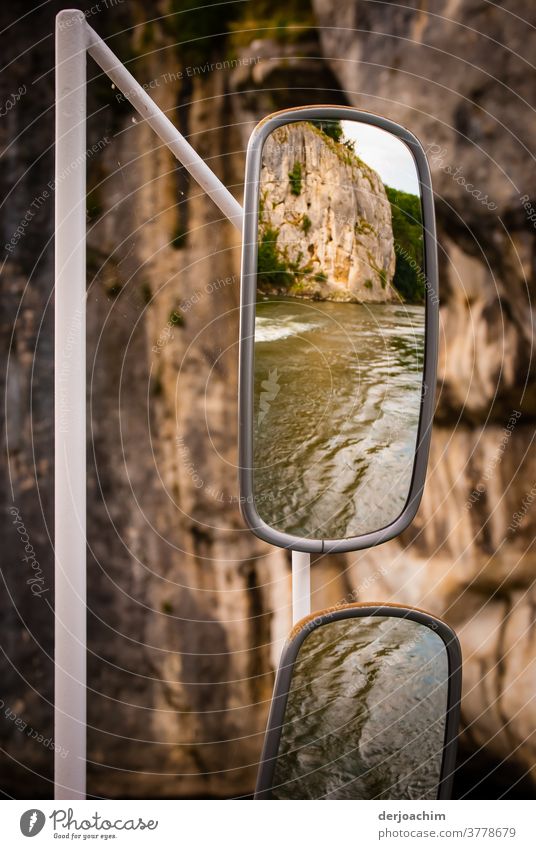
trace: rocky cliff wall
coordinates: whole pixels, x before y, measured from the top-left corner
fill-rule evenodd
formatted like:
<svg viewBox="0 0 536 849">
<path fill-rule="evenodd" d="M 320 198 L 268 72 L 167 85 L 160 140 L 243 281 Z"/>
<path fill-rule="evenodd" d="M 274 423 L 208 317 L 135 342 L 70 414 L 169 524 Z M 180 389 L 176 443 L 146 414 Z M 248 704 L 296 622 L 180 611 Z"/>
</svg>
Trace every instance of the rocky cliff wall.
<svg viewBox="0 0 536 849">
<path fill-rule="evenodd" d="M 380 176 L 341 142 L 336 142 L 312 124 L 303 122 L 284 126 L 271 134 L 263 148 L 260 188 L 259 242 L 272 239 L 277 258 L 293 282 L 277 286 L 277 275 L 269 275 L 269 281 L 260 283 L 263 288 L 272 287 L 300 296 L 342 301 L 381 302 L 396 300 L 397 296 L 391 284 L 396 266 L 390 205 Z"/>
</svg>

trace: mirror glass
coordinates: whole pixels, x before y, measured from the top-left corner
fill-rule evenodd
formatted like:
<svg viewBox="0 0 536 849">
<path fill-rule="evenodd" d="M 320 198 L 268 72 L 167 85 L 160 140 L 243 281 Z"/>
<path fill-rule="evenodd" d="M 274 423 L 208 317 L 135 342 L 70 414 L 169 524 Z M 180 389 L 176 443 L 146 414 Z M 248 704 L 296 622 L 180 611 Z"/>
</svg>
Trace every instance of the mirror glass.
<svg viewBox="0 0 536 849">
<path fill-rule="evenodd" d="M 257 285 L 254 357 L 253 499 L 259 517 L 274 529 L 302 538 L 334 540 L 351 538 L 386 527 L 400 515 L 409 497 L 423 388 L 425 313 L 424 239 L 418 173 L 410 149 L 397 137 L 381 129 L 357 121 L 300 121 L 276 128 L 264 142 L 259 186 Z"/>
<path fill-rule="evenodd" d="M 437 799 L 442 763 L 448 701 L 448 654 L 442 638 L 432 629 L 408 619 L 382 616 L 370 616 L 333 621 L 315 628 L 303 641 L 294 664 L 272 782 L 271 797 L 279 799 Z"/>
</svg>

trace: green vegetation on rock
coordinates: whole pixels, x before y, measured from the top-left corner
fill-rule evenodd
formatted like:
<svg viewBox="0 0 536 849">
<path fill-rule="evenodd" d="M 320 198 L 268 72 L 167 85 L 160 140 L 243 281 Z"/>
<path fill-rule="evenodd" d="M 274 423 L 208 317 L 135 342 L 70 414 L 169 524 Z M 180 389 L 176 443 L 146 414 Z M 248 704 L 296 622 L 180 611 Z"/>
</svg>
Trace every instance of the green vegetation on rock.
<svg viewBox="0 0 536 849">
<path fill-rule="evenodd" d="M 311 123 L 320 130 L 327 136 L 332 139 L 337 143 L 341 142 L 343 135 L 343 129 L 340 121 L 329 119 L 324 120 L 320 119 L 318 120 L 313 120 Z"/>
<path fill-rule="evenodd" d="M 225 4 L 237 8 L 238 12 L 228 26 L 231 33 L 231 45 L 237 49 L 250 45 L 256 39 L 269 39 L 282 44 L 295 44 L 307 38 L 316 38 L 316 31 L 315 20 L 310 0 L 287 0 L 283 3 L 275 3 L 271 0 L 251 0 L 247 3 L 215 4 L 216 15 Z"/>
<path fill-rule="evenodd" d="M 301 224 L 301 228 L 305 235 L 307 235 L 312 225 L 312 221 L 311 220 L 307 214 L 304 214 Z"/>
<path fill-rule="evenodd" d="M 320 271 L 313 273 L 313 266 L 311 260 L 306 260 L 302 251 L 298 252 L 296 259 L 291 260 L 285 251 L 280 250 L 277 244 L 279 233 L 278 229 L 267 224 L 261 229 L 259 235 L 257 265 L 257 286 L 261 290 L 291 294 L 296 296 L 307 293 L 315 295 L 315 284 L 328 282 L 328 277 L 324 272 Z"/>
<path fill-rule="evenodd" d="M 425 285 L 423 245 L 423 234 L 421 200 L 418 196 L 385 186 L 386 193 L 391 205 L 393 234 L 395 246 L 396 262 L 393 285 L 406 301 L 412 303 L 423 303 L 425 296 Z"/>
<path fill-rule="evenodd" d="M 288 264 L 283 260 L 277 247 L 277 240 L 279 233 L 278 229 L 268 226 L 260 233 L 258 248 L 258 258 L 257 262 L 258 278 L 258 283 L 259 287 L 268 286 L 272 285 L 277 287 L 290 286 L 293 280 L 293 276 L 289 269 Z"/>
<path fill-rule="evenodd" d="M 292 170 L 288 173 L 291 189 L 291 193 L 296 196 L 298 196 L 301 194 L 302 186 L 302 167 L 300 162 L 296 161 L 293 166 Z"/>
<path fill-rule="evenodd" d="M 375 187 L 374 183 L 374 179 L 376 175 L 372 168 L 368 165 L 359 157 L 355 151 L 355 143 L 349 140 L 345 141 L 339 141 L 334 138 L 338 134 L 336 129 L 326 132 L 328 124 L 339 124 L 339 122 L 333 121 L 312 121 L 308 124 L 316 133 L 320 134 L 322 138 L 328 146 L 338 157 L 343 163 L 354 168 L 358 168 L 369 183 L 373 192 Z"/>
<path fill-rule="evenodd" d="M 344 140 L 344 133 L 341 121 L 332 119 L 320 119 L 318 120 L 313 120 L 311 123 L 326 136 L 346 150 L 355 155 L 355 142 L 350 140 Z M 351 160 L 349 159 L 347 164 L 351 164 Z"/>
</svg>

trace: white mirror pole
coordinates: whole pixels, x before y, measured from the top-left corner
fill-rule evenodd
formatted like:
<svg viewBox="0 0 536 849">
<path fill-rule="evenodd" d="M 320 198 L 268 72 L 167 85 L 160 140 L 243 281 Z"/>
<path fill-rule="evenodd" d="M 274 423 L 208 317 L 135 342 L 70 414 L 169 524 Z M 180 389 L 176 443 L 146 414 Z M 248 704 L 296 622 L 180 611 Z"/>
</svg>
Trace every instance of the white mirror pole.
<svg viewBox="0 0 536 849">
<path fill-rule="evenodd" d="M 293 625 L 301 619 L 309 615 L 311 611 L 311 594 L 310 571 L 310 554 L 297 551 L 292 551 L 292 621 Z"/>
<path fill-rule="evenodd" d="M 84 799 L 86 784 L 86 378 L 85 370 L 86 236 L 86 45 L 85 19 L 78 10 L 59 14 L 56 20 L 55 239 L 55 637 L 54 664 L 54 765 L 55 799 Z"/>
<path fill-rule="evenodd" d="M 55 799 L 84 799 L 86 795 L 86 369 L 85 363 L 86 243 L 86 50 L 90 54 L 234 225 L 242 230 L 242 207 L 88 24 L 81 10 L 63 10 L 56 19 L 55 239 L 55 397 L 54 401 L 55 453 L 55 577 L 54 728 L 55 755 L 54 762 Z"/>
</svg>

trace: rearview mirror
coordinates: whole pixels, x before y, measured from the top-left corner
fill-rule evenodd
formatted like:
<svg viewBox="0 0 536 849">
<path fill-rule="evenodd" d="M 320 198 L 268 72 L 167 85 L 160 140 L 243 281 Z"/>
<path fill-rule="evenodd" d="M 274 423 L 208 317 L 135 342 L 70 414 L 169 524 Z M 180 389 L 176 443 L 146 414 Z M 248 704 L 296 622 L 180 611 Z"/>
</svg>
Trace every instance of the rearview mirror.
<svg viewBox="0 0 536 849">
<path fill-rule="evenodd" d="M 257 784 L 256 799 L 449 799 L 455 762 L 461 685 L 461 654 L 457 638 L 446 624 L 420 611 L 396 606 L 352 605 L 306 617 L 295 626 L 284 651 L 277 676 Z"/>
<path fill-rule="evenodd" d="M 281 112 L 261 123 L 251 136 L 247 157 L 242 275 L 240 378 L 240 502 L 247 525 L 260 537 L 276 545 L 308 552 L 355 550 L 382 542 L 401 532 L 415 515 L 423 489 L 428 452 L 436 369 L 438 298 L 433 202 L 426 158 L 418 141 L 408 131 L 382 118 L 340 107 L 306 108 Z"/>
</svg>

